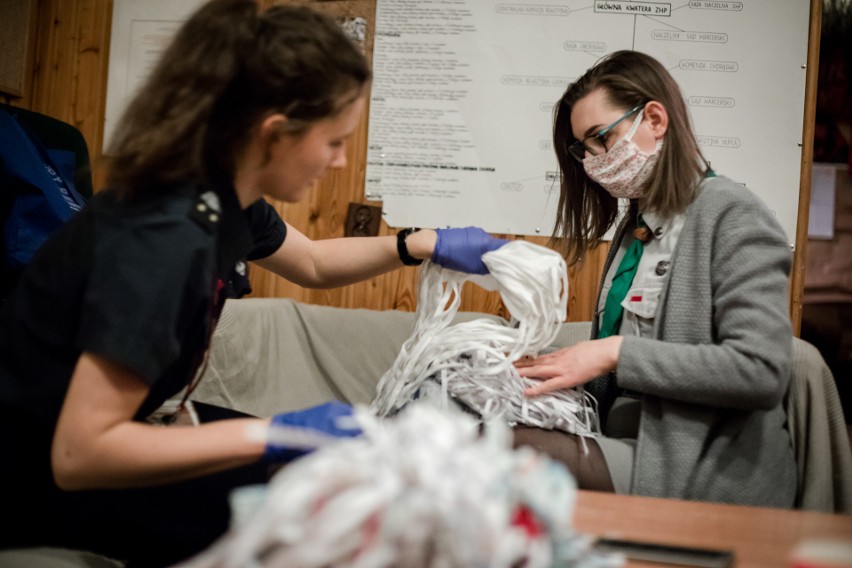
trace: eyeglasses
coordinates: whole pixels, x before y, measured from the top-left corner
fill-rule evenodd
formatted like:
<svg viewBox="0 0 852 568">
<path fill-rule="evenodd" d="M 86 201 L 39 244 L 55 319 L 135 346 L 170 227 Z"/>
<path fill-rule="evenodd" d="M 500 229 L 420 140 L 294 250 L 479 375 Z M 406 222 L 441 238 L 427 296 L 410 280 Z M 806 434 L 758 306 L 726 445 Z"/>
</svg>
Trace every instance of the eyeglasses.
<svg viewBox="0 0 852 568">
<path fill-rule="evenodd" d="M 577 161 L 581 162 L 585 159 L 586 153 L 596 156 L 607 152 L 606 141 L 607 134 L 615 127 L 623 121 L 644 107 L 645 103 L 643 103 L 630 110 L 608 126 L 596 133 L 574 142 L 568 148 L 570 153 Z"/>
</svg>

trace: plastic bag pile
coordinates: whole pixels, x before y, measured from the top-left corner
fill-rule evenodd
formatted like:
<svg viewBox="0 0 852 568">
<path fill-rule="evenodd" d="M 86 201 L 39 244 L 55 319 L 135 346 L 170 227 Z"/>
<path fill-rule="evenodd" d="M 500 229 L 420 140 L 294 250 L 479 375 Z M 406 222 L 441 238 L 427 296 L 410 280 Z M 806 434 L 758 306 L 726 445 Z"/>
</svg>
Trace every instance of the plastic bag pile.
<svg viewBox="0 0 852 568">
<path fill-rule="evenodd" d="M 408 406 L 393 419 L 380 420 L 361 408 L 355 416 L 365 435 L 327 446 L 279 470 L 268 486 L 244 488 L 234 494 L 234 524 L 230 531 L 205 552 L 184 564 L 182 568 L 317 568 L 326 567 L 371 568 L 397 567 L 418 568 L 492 567 L 497 568 L 579 567 L 592 568 L 622 565 L 620 558 L 592 552 L 589 539 L 573 531 L 571 519 L 576 496 L 576 482 L 562 465 L 527 448 L 511 449 L 511 434 L 505 423 L 487 423 L 480 435 L 480 425 L 470 416 L 422 401 Z"/>
<path fill-rule="evenodd" d="M 580 387 L 562 390 L 532 398 L 524 396 L 524 390 L 538 382 L 520 376 L 512 363 L 524 355 L 535 356 L 551 346 L 566 315 L 568 292 L 567 270 L 564 259 L 555 251 L 524 241 L 514 241 L 482 256 L 491 274 L 481 277 L 448 270 L 427 261 L 421 269 L 415 329 L 403 345 L 391 368 L 380 378 L 371 408 L 378 416 L 390 416 L 409 403 L 426 395 L 443 399 L 446 407 L 458 402 L 486 420 L 501 419 L 511 424 L 523 424 L 587 436 L 600 435 L 595 400 Z M 458 310 L 462 285 L 467 281 L 472 281 L 487 289 L 498 290 L 512 317 L 508 325 L 483 318 L 452 324 Z"/>
</svg>

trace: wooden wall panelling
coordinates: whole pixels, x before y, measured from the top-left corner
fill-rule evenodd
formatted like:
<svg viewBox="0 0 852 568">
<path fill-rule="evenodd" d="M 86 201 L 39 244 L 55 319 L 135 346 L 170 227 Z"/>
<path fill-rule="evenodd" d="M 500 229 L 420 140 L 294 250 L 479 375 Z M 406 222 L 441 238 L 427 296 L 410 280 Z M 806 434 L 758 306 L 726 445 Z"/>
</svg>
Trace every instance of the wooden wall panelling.
<svg viewBox="0 0 852 568">
<path fill-rule="evenodd" d="M 313 239 L 343 237 L 345 217 L 349 202 L 368 203 L 364 198 L 364 171 L 366 160 L 368 121 L 366 115 L 349 144 L 348 168 L 332 172 L 318 184 L 307 204 L 274 204 L 285 219 Z M 332 290 L 307 290 L 282 281 L 259 267 L 253 267 L 251 278 L 255 297 L 287 297 L 316 304 L 347 307 L 358 307 L 382 310 L 386 309 L 415 310 L 418 273 L 414 268 L 404 268 L 354 285 Z M 574 283 L 569 286 L 571 297 L 568 319 L 574 321 L 588 320 L 591 316 L 591 306 L 597 285 L 601 254 L 591 253 L 583 268 L 572 269 L 570 276 Z M 368 22 L 366 52 L 371 58 L 375 18 L 375 0 L 350 0 L 312 2 L 306 1 L 290 2 L 310 5 L 330 15 L 345 17 L 364 17 Z M 463 288 L 460 309 L 508 315 L 498 293 L 486 291 L 469 283 Z M 396 231 L 381 222 L 380 235 L 391 235 Z M 546 245 L 546 238 L 530 238 L 534 242 Z"/>
<path fill-rule="evenodd" d="M 569 268 L 569 282 L 568 321 L 590 321 L 596 310 L 595 301 L 603 270 L 604 263 L 611 244 L 606 242 L 600 244 L 593 250 L 588 252 L 581 263 Z"/>
<path fill-rule="evenodd" d="M 347 145 L 347 168 L 336 171 L 331 171 L 318 183 L 305 203 L 293 204 L 273 203 L 285 220 L 313 239 L 342 237 L 349 202 L 367 203 L 364 199 L 364 175 L 368 125 L 368 109 Z M 291 284 L 286 284 L 259 267 L 252 267 L 253 296 L 283 296 L 316 304 L 354 308 L 414 310 L 414 286 L 416 271 L 412 269 L 403 269 L 342 288 L 326 290 L 306 290 Z M 365 51 L 371 59 L 375 11 L 375 1 L 352 0 L 314 3 L 305 1 L 288 2 L 294 4 L 310 5 L 333 17 L 364 17 L 368 23 Z M 394 233 L 385 223 L 381 223 L 379 235 L 388 235 Z"/>
<path fill-rule="evenodd" d="M 109 31 L 111 20 L 112 4 L 110 0 L 40 0 L 37 18 L 37 35 L 32 78 L 32 94 L 27 108 L 63 120 L 77 127 L 86 139 L 92 161 L 93 184 L 96 189 L 103 187 L 105 176 L 101 161 L 108 61 Z"/>
<path fill-rule="evenodd" d="M 63 2 L 56 0 L 42 0 L 39 12 L 39 28 L 43 33 L 49 29 L 49 33 L 40 38 L 37 51 L 32 104 L 34 110 L 74 124 L 73 108 L 77 101 L 77 94 L 74 89 L 76 81 L 78 56 L 76 48 L 75 18 L 78 2 Z"/>
<path fill-rule="evenodd" d="M 810 6 L 809 36 L 803 129 L 802 136 L 802 149 L 800 187 L 798 207 L 797 228 L 795 239 L 796 244 L 790 281 L 790 306 L 791 322 L 795 336 L 799 337 L 802 323 L 806 259 L 811 191 L 811 182 L 814 148 L 814 138 L 819 59 L 822 17 L 822 0 L 812 0 Z"/>
<path fill-rule="evenodd" d="M 350 202 L 367 203 L 363 197 L 368 124 L 368 109 L 347 147 L 348 167 L 342 170 L 329 172 L 312 192 L 307 210 L 301 204 L 291 205 L 280 203 L 274 204 L 285 219 L 312 239 L 343 237 L 346 210 Z M 398 309 L 410 311 L 416 307 L 416 270 L 406 268 L 346 287 L 327 290 L 308 290 L 282 284 L 270 273 L 255 267 L 252 273 L 253 296 L 284 296 L 323 305 L 377 309 Z M 350 0 L 346 1 L 313 3 L 308 1 L 294 1 L 289 3 L 310 5 L 334 17 L 364 17 L 368 23 L 365 51 L 371 59 L 375 14 L 375 1 Z M 393 235 L 393 229 L 381 222 L 379 235 Z"/>
<path fill-rule="evenodd" d="M 102 155 L 112 0 L 39 0 L 32 84 L 32 97 L 21 106 L 70 122 L 81 130 L 88 143 L 93 162 L 95 189 L 102 188 L 105 182 L 105 169 L 99 159 Z M 344 222 L 349 202 L 369 203 L 363 199 L 368 124 L 366 116 L 349 143 L 348 167 L 323 179 L 305 202 L 296 204 L 274 203 L 276 208 L 288 222 L 313 239 L 343 237 Z M 415 310 L 418 274 L 416 269 L 404 268 L 358 284 L 335 290 L 307 290 L 272 275 L 258 267 L 253 267 L 251 276 L 255 297 L 288 297 L 300 301 L 324 305 L 357 308 Z M 585 263 L 569 272 L 570 286 L 568 321 L 590 320 L 602 262 L 607 246 L 603 245 L 587 256 Z M 375 16 L 375 0 L 305 2 L 332 15 L 365 17 L 368 22 L 367 53 L 371 55 Z M 507 315 L 498 294 L 468 283 L 462 293 L 461 310 Z M 381 222 L 380 235 L 392 235 L 396 230 Z M 529 238 L 534 243 L 545 245 L 547 238 Z M 264 6 L 275 3 L 265 0 Z"/>
<path fill-rule="evenodd" d="M 78 58 L 75 90 L 77 97 L 74 113 L 75 126 L 86 132 L 93 161 L 93 185 L 99 189 L 106 184 L 105 169 L 102 162 L 103 148 L 103 127 L 105 116 L 106 89 L 109 58 L 109 44 L 112 9 L 112 2 L 107 0 L 88 0 L 80 3 L 77 17 L 79 33 L 77 47 Z"/>
</svg>

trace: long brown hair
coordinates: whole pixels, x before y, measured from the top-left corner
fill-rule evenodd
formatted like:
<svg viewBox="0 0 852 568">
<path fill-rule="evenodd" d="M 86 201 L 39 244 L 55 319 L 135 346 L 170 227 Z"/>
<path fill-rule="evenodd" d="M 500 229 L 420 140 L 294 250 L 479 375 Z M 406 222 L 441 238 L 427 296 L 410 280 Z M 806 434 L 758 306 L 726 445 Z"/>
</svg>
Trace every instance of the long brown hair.
<svg viewBox="0 0 852 568">
<path fill-rule="evenodd" d="M 569 154 L 569 147 L 575 140 L 571 125 L 571 111 L 576 102 L 598 88 L 604 89 L 611 104 L 625 111 L 652 100 L 661 103 L 667 110 L 669 121 L 662 149 L 652 177 L 639 203 L 640 210 L 652 210 L 664 215 L 682 212 L 695 198 L 698 182 L 707 166 L 696 141 L 684 99 L 677 84 L 665 68 L 655 59 L 645 54 L 632 51 L 617 51 L 605 57 L 569 86 L 555 107 L 553 134 L 554 147 L 560 170 L 561 184 L 557 218 L 550 244 L 561 250 L 571 264 L 578 262 L 585 251 L 595 246 L 617 219 L 619 201 L 586 175 L 584 167 Z"/>
<path fill-rule="evenodd" d="M 236 156 L 242 151 L 254 127 L 267 116 L 279 111 L 287 116 L 288 133 L 299 135 L 315 121 L 334 116 L 360 95 L 371 76 L 366 58 L 334 21 L 305 7 L 275 6 L 261 13 L 253 0 L 211 0 L 195 12 L 180 29 L 143 87 L 130 103 L 117 128 L 110 150 L 110 184 L 128 197 L 153 188 L 191 181 L 209 181 L 212 171 L 233 176 Z"/>
</svg>

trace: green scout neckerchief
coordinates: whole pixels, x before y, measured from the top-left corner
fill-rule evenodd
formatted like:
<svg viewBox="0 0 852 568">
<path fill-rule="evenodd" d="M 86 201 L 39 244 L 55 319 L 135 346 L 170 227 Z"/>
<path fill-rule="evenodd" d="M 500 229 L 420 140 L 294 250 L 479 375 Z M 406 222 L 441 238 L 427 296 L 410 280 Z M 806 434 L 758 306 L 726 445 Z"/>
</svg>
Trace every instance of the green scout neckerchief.
<svg viewBox="0 0 852 568">
<path fill-rule="evenodd" d="M 601 324 L 598 335 L 599 339 L 618 334 L 618 332 L 623 312 L 622 303 L 631 286 L 643 252 L 644 244 L 640 238 L 634 238 L 621 261 L 612 280 L 611 287 L 606 299 Z M 648 227 L 640 214 L 638 220 L 638 228 Z"/>
</svg>

